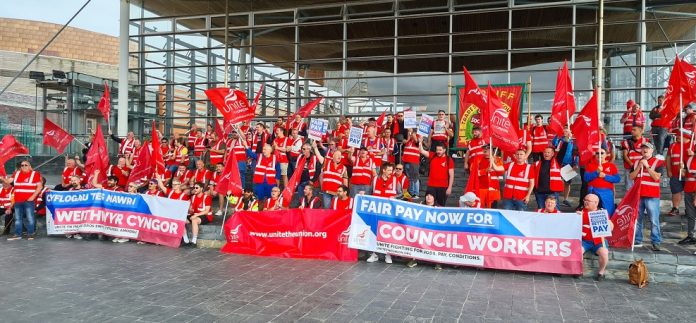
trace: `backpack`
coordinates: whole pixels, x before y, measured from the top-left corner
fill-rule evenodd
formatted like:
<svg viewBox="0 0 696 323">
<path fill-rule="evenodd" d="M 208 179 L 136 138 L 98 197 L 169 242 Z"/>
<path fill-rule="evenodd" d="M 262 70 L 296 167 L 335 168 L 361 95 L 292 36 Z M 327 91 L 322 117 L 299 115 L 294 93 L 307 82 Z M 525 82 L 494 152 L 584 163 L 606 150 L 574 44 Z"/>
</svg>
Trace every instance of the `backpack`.
<svg viewBox="0 0 696 323">
<path fill-rule="evenodd" d="M 629 265 L 628 274 L 630 284 L 636 285 L 640 288 L 645 287 L 648 283 L 649 272 L 642 258 L 635 261 Z"/>
</svg>

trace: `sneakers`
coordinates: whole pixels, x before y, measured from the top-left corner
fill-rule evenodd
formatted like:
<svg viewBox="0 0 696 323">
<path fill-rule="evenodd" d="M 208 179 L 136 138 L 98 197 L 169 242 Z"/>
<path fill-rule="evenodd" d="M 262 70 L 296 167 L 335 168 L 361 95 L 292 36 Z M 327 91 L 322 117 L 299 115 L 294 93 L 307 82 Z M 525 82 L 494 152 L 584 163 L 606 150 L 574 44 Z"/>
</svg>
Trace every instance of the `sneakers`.
<svg viewBox="0 0 696 323">
<path fill-rule="evenodd" d="M 566 201 L 568 200 L 564 200 L 560 203 L 564 206 L 567 207 L 572 207 L 570 203 L 571 202 Z"/>
<path fill-rule="evenodd" d="M 27 240 L 31 241 L 35 239 L 35 235 L 34 234 L 30 234 L 29 236 L 28 234 Z"/>
<path fill-rule="evenodd" d="M 77 234 L 73 235 L 73 239 L 74 238 L 77 240 L 82 240 L 83 238 L 80 234 Z"/>
<path fill-rule="evenodd" d="M 121 238 L 116 238 L 112 240 L 112 242 L 117 243 L 124 243 L 129 241 L 129 239 Z"/>
<path fill-rule="evenodd" d="M 418 265 L 415 259 L 411 259 L 406 265 L 408 268 L 412 268 L 417 266 Z"/>
<path fill-rule="evenodd" d="M 442 270 L 442 268 L 441 264 L 436 264 L 435 267 L 436 270 Z"/>
<path fill-rule="evenodd" d="M 390 255 L 386 254 L 388 255 L 385 255 L 385 263 L 390 264 L 392 264 L 392 260 Z"/>
<path fill-rule="evenodd" d="M 70 234 L 66 235 L 65 234 L 66 239 L 72 239 L 73 237 L 73 235 L 68 235 Z"/>
<path fill-rule="evenodd" d="M 222 212 L 223 211 L 219 210 L 215 213 L 215 216 L 222 216 Z"/>
<path fill-rule="evenodd" d="M 598 273 L 594 278 L 594 280 L 598 282 L 601 281 L 605 280 L 606 278 L 605 274 L 600 274 Z"/>
<path fill-rule="evenodd" d="M 659 245 L 660 244 L 657 244 L 653 243 L 652 246 L 652 250 L 657 252 L 662 250 Z"/>
<path fill-rule="evenodd" d="M 679 245 L 691 245 L 696 244 L 696 239 L 692 237 L 686 237 L 678 242 Z"/>
<path fill-rule="evenodd" d="M 378 261 L 379 259 L 376 253 L 372 253 L 368 259 L 367 258 L 366 262 L 371 263 Z"/>
<path fill-rule="evenodd" d="M 667 215 L 671 217 L 676 216 L 680 215 L 679 214 L 679 210 L 677 208 L 673 207 Z"/>
<path fill-rule="evenodd" d="M 20 236 L 15 235 L 7 239 L 7 241 L 11 241 L 20 240 L 23 238 Z"/>
<path fill-rule="evenodd" d="M 638 248 L 643 247 L 643 244 L 641 243 L 635 243 L 634 246 L 634 248 Z"/>
</svg>

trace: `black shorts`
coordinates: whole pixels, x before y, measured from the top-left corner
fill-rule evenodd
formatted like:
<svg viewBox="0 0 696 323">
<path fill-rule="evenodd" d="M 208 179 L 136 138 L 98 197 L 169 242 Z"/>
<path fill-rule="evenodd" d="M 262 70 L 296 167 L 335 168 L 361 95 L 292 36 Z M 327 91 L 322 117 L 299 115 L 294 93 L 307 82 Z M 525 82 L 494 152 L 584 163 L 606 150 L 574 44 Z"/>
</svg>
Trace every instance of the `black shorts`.
<svg viewBox="0 0 696 323">
<path fill-rule="evenodd" d="M 202 225 L 210 223 L 208 216 L 200 216 L 198 217 L 201 221 L 200 225 L 201 224 Z M 190 220 L 192 216 L 193 215 L 189 215 L 186 217 Z"/>
</svg>

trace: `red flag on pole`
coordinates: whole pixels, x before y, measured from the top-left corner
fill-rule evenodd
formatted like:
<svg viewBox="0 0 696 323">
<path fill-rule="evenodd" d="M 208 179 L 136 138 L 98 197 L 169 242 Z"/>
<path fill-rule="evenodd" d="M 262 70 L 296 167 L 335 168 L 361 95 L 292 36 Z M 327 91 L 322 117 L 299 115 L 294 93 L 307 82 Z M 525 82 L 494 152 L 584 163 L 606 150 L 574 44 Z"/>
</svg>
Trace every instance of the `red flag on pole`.
<svg viewBox="0 0 696 323">
<path fill-rule="evenodd" d="M 574 115 L 576 108 L 571 80 L 567 65 L 567 62 L 564 62 L 563 67 L 559 70 L 556 83 L 556 89 L 553 103 L 550 123 L 548 128 L 554 133 L 558 135 L 562 135 L 564 126 L 568 124 L 570 116 Z"/>
<path fill-rule="evenodd" d="M 144 179 L 150 178 L 153 172 L 153 165 L 152 158 L 150 150 L 147 146 L 149 144 L 144 143 L 142 148 L 140 152 L 130 173 L 128 180 L 129 183 Z"/>
<path fill-rule="evenodd" d="M 229 121 L 235 124 L 249 119 L 250 112 L 252 120 L 255 112 L 250 106 L 246 95 L 243 91 L 221 87 L 219 88 L 212 88 L 204 91 L 205 93 L 213 104 L 222 115 L 224 119 Z"/>
<path fill-rule="evenodd" d="M 598 106 L 597 90 L 595 89 L 592 96 L 583 108 L 577 117 L 571 128 L 572 133 L 574 134 L 580 155 L 580 163 L 583 165 L 592 158 L 596 152 L 592 145 L 600 141 L 599 122 L 597 105 Z"/>
<path fill-rule="evenodd" d="M 479 162 L 481 157 L 477 155 L 471 162 L 469 173 L 470 174 L 468 180 L 464 193 L 473 192 L 478 197 L 480 193 L 479 190 L 480 186 L 479 181 Z"/>
<path fill-rule="evenodd" d="M 477 84 L 466 68 L 464 66 L 464 80 L 465 84 L 464 95 L 460 95 L 460 106 L 463 107 L 473 105 L 479 108 L 480 125 L 482 132 L 482 139 L 488 143 L 490 135 L 488 129 L 488 125 L 486 113 L 487 100 Z M 482 121 L 486 119 L 486 123 Z"/>
<path fill-rule="evenodd" d="M 158 176 L 165 176 L 165 165 L 163 157 L 157 130 L 155 124 L 155 120 L 152 123 L 152 146 L 153 150 L 151 154 L 151 161 L 153 169 Z M 147 147 L 142 148 L 146 149 Z"/>
<path fill-rule="evenodd" d="M 261 84 L 261 86 L 257 92 L 254 98 L 253 104 L 251 105 L 252 109 L 252 110 L 255 114 L 255 110 L 258 106 L 260 99 L 264 86 L 264 84 Z"/>
<path fill-rule="evenodd" d="M 381 128 L 382 127 L 385 125 L 386 115 L 386 111 L 384 111 L 376 120 L 376 126 Z"/>
<path fill-rule="evenodd" d="M 215 123 L 214 131 L 218 138 L 218 139 L 223 140 L 225 140 L 227 136 L 225 135 L 227 134 L 223 129 L 218 119 L 214 119 Z"/>
<path fill-rule="evenodd" d="M 635 236 L 635 226 L 639 214 L 640 194 L 641 185 L 640 180 L 636 180 L 633 186 L 626 194 L 619 204 L 611 218 L 614 226 L 612 232 L 612 236 L 607 238 L 607 241 L 611 247 L 629 249 L 633 248 Z"/>
<path fill-rule="evenodd" d="M 282 195 L 284 207 L 288 207 L 291 201 L 297 187 L 299 183 L 300 178 L 305 166 L 306 162 L 307 162 L 306 157 L 302 155 L 294 172 L 291 178 L 289 179 L 288 184 L 281 193 Z"/>
<path fill-rule="evenodd" d="M 519 147 L 517 132 L 513 122 L 510 119 L 507 111 L 489 83 L 487 90 L 487 101 L 488 110 L 486 113 L 487 119 L 482 120 L 481 124 L 488 122 L 489 133 L 492 138 L 492 143 L 503 151 L 510 152 L 515 152 Z"/>
<path fill-rule="evenodd" d="M 101 112 L 108 125 L 110 125 L 110 108 L 111 110 L 110 93 L 109 88 L 106 82 L 104 82 L 104 92 L 99 102 L 97 107 Z"/>
<path fill-rule="evenodd" d="M 689 102 L 688 98 L 685 94 L 686 88 L 684 81 L 683 73 L 681 68 L 682 64 L 680 59 L 676 56 L 674 65 L 672 69 L 665 94 L 665 99 L 661 113 L 661 117 L 653 122 L 652 125 L 668 128 L 670 127 L 673 120 L 680 114 L 682 107 L 680 101 L 685 103 Z"/>
<path fill-rule="evenodd" d="M 29 155 L 29 149 L 22 144 L 12 135 L 9 134 L 4 136 L 0 142 L 0 163 L 3 167 L 2 171 L 4 172 L 4 164 L 9 160 L 13 158 L 18 155 Z"/>
<path fill-rule="evenodd" d="M 685 60 L 680 60 L 680 67 L 682 74 L 682 80 L 684 88 L 685 94 L 684 98 L 684 102 L 689 102 L 696 101 L 696 67 L 689 63 Z"/>
<path fill-rule="evenodd" d="M 99 176 L 97 179 L 98 183 L 102 183 L 106 181 L 106 173 L 109 163 L 108 153 L 101 128 L 101 124 L 98 124 L 95 133 L 95 137 L 86 156 L 87 160 L 85 164 L 85 170 L 88 176 L 88 180 L 87 184 L 91 187 L 95 170 L 100 170 Z"/>
<path fill-rule="evenodd" d="M 238 162 L 234 153 L 232 153 L 229 158 L 221 176 L 216 182 L 215 191 L 221 195 L 227 195 L 231 194 L 240 198 L 243 192 L 243 191 L 239 168 L 238 167 Z"/>
<path fill-rule="evenodd" d="M 66 147 L 74 140 L 74 136 L 73 136 L 56 124 L 52 122 L 47 118 L 44 120 L 43 137 L 43 144 L 47 145 L 56 149 L 59 154 L 62 154 Z"/>
<path fill-rule="evenodd" d="M 290 129 L 290 124 L 294 119 L 296 115 L 300 115 L 301 117 L 306 118 L 314 108 L 316 108 L 323 99 L 325 97 L 321 96 L 311 101 L 306 104 L 296 112 L 290 116 L 287 120 L 286 125 L 286 129 Z"/>
</svg>

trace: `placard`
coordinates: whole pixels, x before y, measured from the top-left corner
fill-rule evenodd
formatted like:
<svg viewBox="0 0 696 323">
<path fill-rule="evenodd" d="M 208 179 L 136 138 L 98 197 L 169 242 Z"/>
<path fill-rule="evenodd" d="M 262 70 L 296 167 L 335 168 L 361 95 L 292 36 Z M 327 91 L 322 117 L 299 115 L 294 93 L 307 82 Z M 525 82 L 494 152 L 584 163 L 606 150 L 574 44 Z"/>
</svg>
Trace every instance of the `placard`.
<svg viewBox="0 0 696 323">
<path fill-rule="evenodd" d="M 361 146 L 364 129 L 363 128 L 355 127 L 351 127 L 349 134 L 348 142 L 348 146 L 351 147 L 356 148 L 360 148 Z"/>
<path fill-rule="evenodd" d="M 566 165 L 561 168 L 561 176 L 563 179 L 566 182 L 572 179 L 578 175 L 577 172 L 576 173 L 571 165 Z"/>
<path fill-rule="evenodd" d="M 416 111 L 404 111 L 404 128 L 409 129 L 417 128 L 418 126 L 418 122 L 417 118 Z"/>
<path fill-rule="evenodd" d="M 328 131 L 328 120 L 324 119 L 311 119 L 308 131 L 308 138 L 316 140 L 321 141 L 323 137 Z"/>
<path fill-rule="evenodd" d="M 433 117 L 430 116 L 426 114 L 422 114 L 421 117 L 419 125 L 418 124 L 417 134 L 421 136 L 425 137 L 429 136 L 432 126 L 433 122 Z"/>
<path fill-rule="evenodd" d="M 607 210 L 596 210 L 598 211 L 588 212 L 589 221 L 591 229 L 592 234 L 594 238 L 607 237 L 612 236 L 612 232 L 609 221 Z"/>
</svg>

